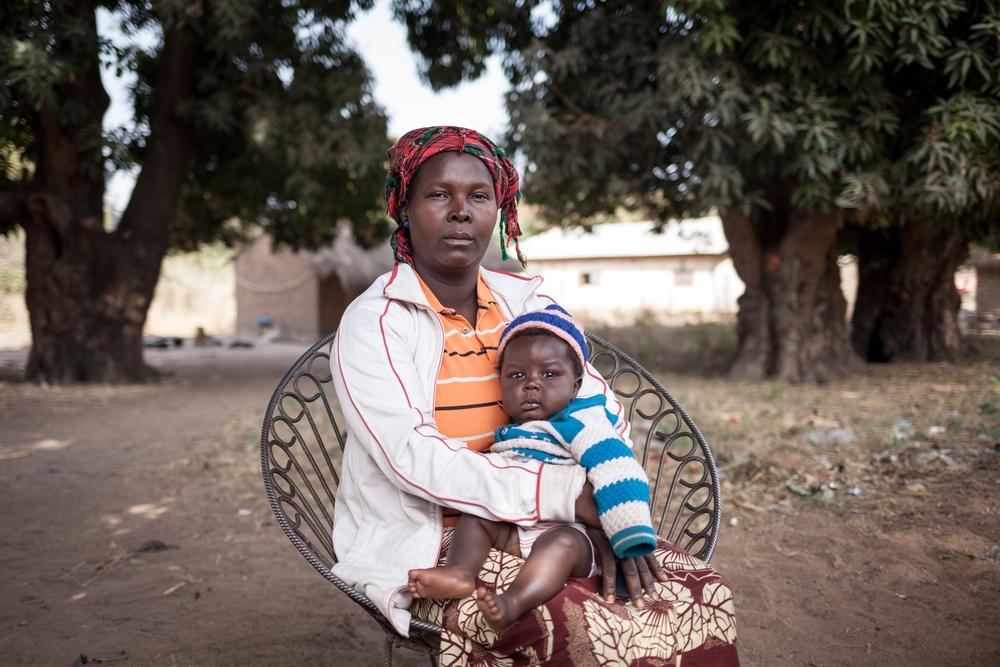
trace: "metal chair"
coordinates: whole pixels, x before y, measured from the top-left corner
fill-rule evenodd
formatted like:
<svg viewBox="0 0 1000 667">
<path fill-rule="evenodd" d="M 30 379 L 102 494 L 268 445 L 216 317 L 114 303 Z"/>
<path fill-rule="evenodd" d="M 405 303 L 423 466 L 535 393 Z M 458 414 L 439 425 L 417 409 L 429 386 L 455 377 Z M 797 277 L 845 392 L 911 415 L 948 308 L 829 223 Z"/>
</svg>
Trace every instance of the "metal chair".
<svg viewBox="0 0 1000 667">
<path fill-rule="evenodd" d="M 344 421 L 332 384 L 328 352 L 336 332 L 332 332 L 311 346 L 292 366 L 277 385 L 266 410 L 261 435 L 261 465 L 267 497 L 280 526 L 297 550 L 320 574 L 361 606 L 386 632 L 384 663 L 390 666 L 394 647 L 404 647 L 428 654 L 434 665 L 442 627 L 416 618 L 411 621 L 409 639 L 398 635 L 371 600 L 332 574 L 330 569 L 336 558 L 331 539 L 333 512 L 345 439 Z M 707 562 L 714 554 L 721 523 L 720 483 L 713 454 L 695 423 L 664 387 L 632 358 L 601 337 L 587 333 L 591 350 L 590 363 L 601 373 L 623 403 L 632 427 L 631 436 L 637 456 L 650 476 L 653 523 L 663 538 Z"/>
</svg>

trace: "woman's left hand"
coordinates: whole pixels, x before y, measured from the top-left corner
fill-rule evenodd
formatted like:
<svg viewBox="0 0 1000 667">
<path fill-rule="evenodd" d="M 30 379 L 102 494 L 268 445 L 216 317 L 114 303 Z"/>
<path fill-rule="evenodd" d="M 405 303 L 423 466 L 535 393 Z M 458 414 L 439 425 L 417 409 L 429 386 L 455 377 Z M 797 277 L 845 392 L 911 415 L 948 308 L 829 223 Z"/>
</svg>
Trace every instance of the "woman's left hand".
<svg viewBox="0 0 1000 667">
<path fill-rule="evenodd" d="M 657 581 L 666 581 L 666 575 L 661 565 L 652 554 L 638 558 L 617 559 L 603 530 L 587 527 L 587 533 L 595 548 L 596 556 L 601 577 L 601 592 L 607 602 L 613 602 L 615 598 L 617 565 L 620 565 L 628 594 L 633 604 L 640 609 L 645 608 L 644 595 L 656 597 L 654 585 Z"/>
</svg>

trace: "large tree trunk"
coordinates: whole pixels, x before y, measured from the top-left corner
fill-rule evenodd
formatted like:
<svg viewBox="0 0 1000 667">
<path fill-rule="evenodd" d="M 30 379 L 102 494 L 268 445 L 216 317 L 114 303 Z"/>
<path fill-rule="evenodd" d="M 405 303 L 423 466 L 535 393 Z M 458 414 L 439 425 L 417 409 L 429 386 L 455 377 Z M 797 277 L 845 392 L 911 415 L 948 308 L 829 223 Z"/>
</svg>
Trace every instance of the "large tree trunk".
<svg viewBox="0 0 1000 667">
<path fill-rule="evenodd" d="M 143 163 L 134 192 L 117 228 L 112 233 L 103 229 L 104 174 L 100 123 L 109 101 L 100 80 L 94 2 L 54 4 L 53 21 L 81 21 L 88 29 L 88 39 L 71 39 L 59 44 L 75 67 L 56 88 L 56 99 L 79 110 L 70 122 L 47 102 L 37 112 L 34 129 L 38 148 L 38 166 L 29 188 L 16 203 L 9 196 L 0 208 L 26 229 L 26 298 L 32 328 L 32 346 L 26 370 L 27 379 L 51 382 L 142 382 L 157 376 L 143 361 L 142 330 L 175 221 L 186 168 L 194 147 L 194 136 L 189 123 L 177 115 L 178 102 L 191 98 L 198 42 L 194 29 L 178 22 L 166 30 L 158 61 Z"/>
<path fill-rule="evenodd" d="M 871 362 L 887 362 L 904 360 L 927 361 L 953 361 L 960 352 L 961 338 L 958 326 L 960 298 L 954 283 L 954 273 L 968 255 L 970 241 L 961 231 L 927 220 L 921 220 L 899 228 L 857 231 L 859 276 L 857 298 L 852 321 L 852 343 L 856 352 Z"/>
<path fill-rule="evenodd" d="M 26 226 L 26 264 L 27 282 L 26 299 L 32 328 L 32 345 L 26 370 L 26 378 L 51 383 L 84 382 L 138 382 L 156 378 L 156 373 L 143 362 L 142 328 L 156 282 L 129 276 L 128 263 L 121 257 L 128 251 L 115 236 L 104 231 L 100 218 L 83 216 L 61 201 L 49 196 L 33 196 L 28 203 L 30 221 Z"/>
<path fill-rule="evenodd" d="M 771 378 L 791 382 L 825 382 L 844 376 L 857 361 L 848 342 L 845 300 L 841 291 L 835 240 L 840 219 L 831 214 L 814 214 L 776 205 L 771 211 L 757 210 L 750 214 L 736 208 L 723 211 L 722 220 L 735 268 L 747 288 L 739 300 L 737 353 L 729 371 L 733 378 L 757 380 Z"/>
</svg>

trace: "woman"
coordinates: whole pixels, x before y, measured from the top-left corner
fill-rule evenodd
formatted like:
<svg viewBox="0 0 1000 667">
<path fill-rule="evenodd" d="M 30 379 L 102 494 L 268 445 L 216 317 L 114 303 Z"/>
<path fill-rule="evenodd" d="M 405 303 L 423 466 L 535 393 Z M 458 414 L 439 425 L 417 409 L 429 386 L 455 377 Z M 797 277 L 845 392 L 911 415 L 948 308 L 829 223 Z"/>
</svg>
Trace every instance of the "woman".
<svg viewBox="0 0 1000 667">
<path fill-rule="evenodd" d="M 577 521 L 589 526 L 602 572 L 600 580 L 574 580 L 553 600 L 513 624 L 498 637 L 476 611 L 474 600 L 416 601 L 414 613 L 444 626 L 441 663 L 554 664 L 632 663 L 673 664 L 680 655 L 684 664 L 737 665 L 730 589 L 713 570 L 683 552 L 665 545 L 650 558 L 620 561 L 632 605 L 614 602 L 615 560 L 598 523 L 592 495 L 581 467 L 515 462 L 487 452 L 494 429 L 508 421 L 499 406 L 500 390 L 495 367 L 496 344 L 505 323 L 518 314 L 553 303 L 536 292 L 541 279 L 485 270 L 480 266 L 500 212 L 501 249 L 513 241 L 519 260 L 517 208 L 519 176 L 504 152 L 480 133 L 463 128 L 439 127 L 409 131 L 389 150 L 390 171 L 386 184 L 389 215 L 400 225 L 393 236 L 394 271 L 381 277 L 345 311 L 331 356 L 333 378 L 349 430 L 332 538 L 339 560 L 333 572 L 368 595 L 401 634 L 407 635 L 412 601 L 406 587 L 408 570 L 435 566 L 446 551 L 453 523 L 461 513 L 529 526 L 542 520 Z M 522 561 L 494 550 L 479 577 L 488 588 L 509 583 Z M 606 393 L 609 410 L 618 414 L 616 428 L 628 436 L 622 408 L 597 372 L 588 367 L 580 397 Z"/>
</svg>

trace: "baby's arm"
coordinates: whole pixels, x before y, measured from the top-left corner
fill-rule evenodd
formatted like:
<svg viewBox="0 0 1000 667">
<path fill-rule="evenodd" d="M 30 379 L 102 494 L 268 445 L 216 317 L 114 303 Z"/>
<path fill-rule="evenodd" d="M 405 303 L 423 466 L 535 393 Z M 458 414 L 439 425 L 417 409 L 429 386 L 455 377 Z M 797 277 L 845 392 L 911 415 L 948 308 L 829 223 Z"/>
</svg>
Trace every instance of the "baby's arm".
<svg viewBox="0 0 1000 667">
<path fill-rule="evenodd" d="M 656 534 L 651 525 L 649 503 L 649 483 L 645 472 L 628 445 L 619 435 L 606 416 L 602 397 L 581 400 L 581 407 L 573 412 L 569 419 L 553 425 L 551 433 L 561 442 L 586 471 L 588 479 L 593 486 L 600 522 L 618 558 L 632 558 L 649 554 L 656 547 Z"/>
</svg>

